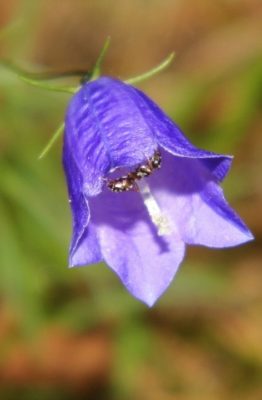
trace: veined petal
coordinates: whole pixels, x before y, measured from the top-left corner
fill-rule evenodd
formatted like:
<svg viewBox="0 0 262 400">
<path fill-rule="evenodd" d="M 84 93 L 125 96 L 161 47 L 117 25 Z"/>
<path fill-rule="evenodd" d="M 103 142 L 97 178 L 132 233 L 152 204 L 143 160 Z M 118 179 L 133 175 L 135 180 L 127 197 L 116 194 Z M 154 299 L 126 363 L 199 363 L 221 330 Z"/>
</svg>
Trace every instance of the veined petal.
<svg viewBox="0 0 262 400">
<path fill-rule="evenodd" d="M 228 204 L 224 198 L 222 189 L 217 184 L 214 180 L 211 174 L 207 174 L 206 169 L 200 161 L 196 159 L 173 157 L 166 152 L 163 156 L 162 169 L 151 177 L 150 183 L 152 190 L 160 205 L 174 222 L 183 240 L 189 244 L 198 244 L 213 247 L 226 247 L 235 246 L 253 239 L 252 234 L 244 223 Z"/>
<path fill-rule="evenodd" d="M 139 90 L 135 88 L 136 94 L 136 102 L 138 107 L 143 110 L 143 114 L 149 126 L 154 133 L 159 145 L 175 156 L 180 157 L 195 158 L 200 159 L 203 164 L 212 172 L 214 178 L 218 181 L 222 181 L 230 168 L 233 156 L 223 155 L 203 150 L 196 147 L 186 138 L 178 126 L 147 96 Z"/>
<path fill-rule="evenodd" d="M 94 199 L 90 203 L 92 219 L 95 222 L 100 245 L 103 257 L 107 264 L 115 271 L 129 291 L 135 296 L 150 306 L 152 306 L 157 299 L 169 285 L 173 278 L 184 256 L 185 246 L 183 242 L 174 229 L 172 235 L 163 237 L 157 236 L 156 229 L 150 220 L 139 193 L 132 192 L 119 194 L 105 192 Z"/>
<path fill-rule="evenodd" d="M 152 155 L 157 146 L 155 137 L 136 103 L 132 88 L 118 80 L 104 77 L 84 84 L 78 92 L 72 98 L 67 111 L 65 126 L 65 137 L 69 147 L 73 152 L 80 169 L 83 173 L 86 195 L 96 195 L 101 189 L 103 183 L 102 178 L 111 171 L 119 167 L 130 167 L 140 163 Z M 94 177 L 96 177 L 96 188 L 92 187 L 95 182 Z"/>
<path fill-rule="evenodd" d="M 66 140 L 64 141 L 63 158 L 64 169 L 67 179 L 69 201 L 73 216 L 73 232 L 70 247 L 69 262 L 70 266 L 95 263 L 101 260 L 101 254 L 99 244 L 96 237 L 94 228 L 92 230 L 92 224 L 88 227 L 90 220 L 90 215 L 88 201 L 83 189 L 83 177 L 75 161 L 72 153 L 72 149 L 68 148 L 68 144 Z"/>
</svg>

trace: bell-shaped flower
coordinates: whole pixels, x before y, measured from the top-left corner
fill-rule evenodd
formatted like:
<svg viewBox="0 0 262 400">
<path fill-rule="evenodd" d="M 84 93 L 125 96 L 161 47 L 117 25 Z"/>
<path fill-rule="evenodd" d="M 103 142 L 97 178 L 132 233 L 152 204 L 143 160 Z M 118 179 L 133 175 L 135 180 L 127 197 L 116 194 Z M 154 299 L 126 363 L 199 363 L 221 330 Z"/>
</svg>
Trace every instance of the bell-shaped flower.
<svg viewBox="0 0 262 400">
<path fill-rule="evenodd" d="M 141 91 L 132 86 L 108 77 L 102 77 L 96 80 L 84 83 L 71 100 L 66 114 L 63 159 L 73 217 L 73 232 L 71 241 L 69 262 L 71 267 L 92 264 L 105 261 L 134 296 L 151 306 L 169 285 L 184 257 L 186 244 L 201 245 L 217 248 L 235 246 L 251 240 L 253 236 L 247 227 L 226 201 L 219 184 L 227 174 L 231 164 L 232 157 L 198 149 L 187 140 L 178 127 L 160 108 Z M 159 168 L 153 168 L 154 154 L 160 155 Z M 141 167 L 149 169 L 148 176 L 141 177 Z"/>
</svg>

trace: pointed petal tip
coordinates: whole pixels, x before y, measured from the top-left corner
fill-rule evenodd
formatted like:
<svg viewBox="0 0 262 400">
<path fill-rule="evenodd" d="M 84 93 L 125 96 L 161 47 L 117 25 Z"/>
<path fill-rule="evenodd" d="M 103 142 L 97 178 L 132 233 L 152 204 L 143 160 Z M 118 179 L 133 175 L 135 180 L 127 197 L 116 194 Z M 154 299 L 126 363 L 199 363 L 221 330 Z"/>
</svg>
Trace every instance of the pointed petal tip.
<svg viewBox="0 0 262 400">
<path fill-rule="evenodd" d="M 74 269 L 87 266 L 90 265 L 92 265 L 85 262 L 81 263 L 72 262 L 71 264 L 71 261 L 68 265 L 68 269 Z"/>
<path fill-rule="evenodd" d="M 241 233 L 237 232 L 239 233 L 235 236 L 229 237 L 224 237 L 218 241 L 212 243 L 208 243 L 208 246 L 204 243 L 199 243 L 199 245 L 203 245 L 212 248 L 222 249 L 225 248 L 231 248 L 240 246 L 250 242 L 256 238 L 254 236 L 247 228 L 244 232 L 242 229 Z"/>
<path fill-rule="evenodd" d="M 69 259 L 68 266 L 69 269 L 82 267 L 89 266 L 101 263 L 104 260 L 98 255 L 94 255 L 94 257 L 90 258 L 84 257 L 80 258 L 77 256 L 79 255 L 74 253 Z"/>
<path fill-rule="evenodd" d="M 243 238 L 243 242 L 242 242 L 238 244 L 245 243 L 249 242 L 256 239 L 255 238 L 255 237 L 252 232 L 248 229 L 247 229 L 245 233 L 245 238 Z"/>
<path fill-rule="evenodd" d="M 156 297 L 146 296 L 144 297 L 135 295 L 132 293 L 131 292 L 132 296 L 133 296 L 138 300 L 148 307 L 148 308 L 152 308 L 155 304 L 157 301 L 159 297 L 160 296 Z"/>
<path fill-rule="evenodd" d="M 75 257 L 75 253 L 74 251 L 72 255 L 70 255 L 68 263 L 68 268 L 71 269 L 81 267 L 86 265 L 88 264 L 84 261 L 86 260 L 80 260 Z"/>
<path fill-rule="evenodd" d="M 148 301 L 144 301 L 144 302 L 149 308 L 153 308 L 153 307 L 156 303 L 158 299 L 158 296 L 157 298 L 146 300 Z"/>
<path fill-rule="evenodd" d="M 141 292 L 139 293 L 134 292 L 134 291 L 127 287 L 127 288 L 131 295 L 141 302 L 145 304 L 147 307 L 152 308 L 156 303 L 166 289 L 162 290 L 162 292 L 160 293 L 154 293 L 151 291 L 146 291 L 142 293 Z"/>
<path fill-rule="evenodd" d="M 249 242 L 255 239 L 254 235 L 253 234 L 248 228 L 246 225 L 241 229 L 241 234 L 237 235 L 235 243 L 232 243 L 232 244 L 229 242 L 227 247 L 239 246 Z"/>
<path fill-rule="evenodd" d="M 68 269 L 76 268 L 78 265 L 77 265 L 71 261 L 69 261 L 68 266 L 67 265 Z"/>
<path fill-rule="evenodd" d="M 87 264 L 89 263 L 84 260 L 81 260 L 81 261 L 74 258 L 74 256 L 73 256 L 69 258 L 68 267 L 69 269 L 81 267 L 89 265 Z"/>
</svg>

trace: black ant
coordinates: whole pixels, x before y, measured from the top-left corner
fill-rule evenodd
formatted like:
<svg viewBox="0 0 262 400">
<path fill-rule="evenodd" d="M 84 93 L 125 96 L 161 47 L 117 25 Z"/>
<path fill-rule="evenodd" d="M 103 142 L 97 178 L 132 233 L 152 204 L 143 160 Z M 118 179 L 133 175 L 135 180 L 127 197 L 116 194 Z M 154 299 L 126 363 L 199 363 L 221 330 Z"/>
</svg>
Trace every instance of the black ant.
<svg viewBox="0 0 262 400">
<path fill-rule="evenodd" d="M 162 157 L 159 151 L 155 151 L 152 157 L 150 157 L 147 163 L 139 166 L 133 171 L 122 177 L 111 180 L 107 180 L 107 186 L 111 191 L 116 192 L 123 192 L 128 191 L 133 189 L 137 190 L 136 180 L 140 180 L 143 178 L 150 176 L 155 169 L 159 169 L 161 166 Z"/>
</svg>

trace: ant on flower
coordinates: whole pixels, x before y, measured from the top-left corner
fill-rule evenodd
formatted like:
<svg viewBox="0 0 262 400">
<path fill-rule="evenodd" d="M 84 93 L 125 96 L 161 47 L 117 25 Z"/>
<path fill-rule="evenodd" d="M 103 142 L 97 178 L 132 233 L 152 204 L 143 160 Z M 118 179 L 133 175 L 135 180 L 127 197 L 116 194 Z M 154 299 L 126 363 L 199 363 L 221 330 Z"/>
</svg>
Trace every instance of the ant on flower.
<svg viewBox="0 0 262 400">
<path fill-rule="evenodd" d="M 128 191 L 133 189 L 138 190 L 138 188 L 136 184 L 136 180 L 140 180 L 151 175 L 154 170 L 161 168 L 161 163 L 162 159 L 161 154 L 158 150 L 154 152 L 153 156 L 149 158 L 147 163 L 139 166 L 133 171 L 122 177 L 111 180 L 107 180 L 107 186 L 111 191 L 116 192 L 123 192 Z"/>
</svg>

